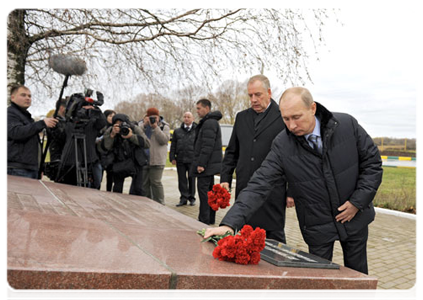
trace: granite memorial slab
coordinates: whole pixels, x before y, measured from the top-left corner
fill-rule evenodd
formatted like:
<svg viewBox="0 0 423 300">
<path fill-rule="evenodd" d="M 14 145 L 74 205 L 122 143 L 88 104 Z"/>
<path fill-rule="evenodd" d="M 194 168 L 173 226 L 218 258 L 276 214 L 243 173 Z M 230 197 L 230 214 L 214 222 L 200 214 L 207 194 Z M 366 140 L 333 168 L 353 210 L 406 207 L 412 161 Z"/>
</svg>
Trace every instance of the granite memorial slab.
<svg viewBox="0 0 423 300">
<path fill-rule="evenodd" d="M 8 282 L 13 289 L 376 289 L 378 279 L 341 266 L 337 268 L 310 268 L 303 265 L 277 266 L 265 260 L 266 253 L 258 265 L 241 265 L 213 259 L 214 243 L 201 243 L 202 237 L 197 234 L 198 230 L 206 227 L 206 225 L 145 197 L 114 193 L 12 176 L 8 176 L 8 243 L 7 254 Z M 292 257 L 304 259 L 310 257 L 303 252 L 293 253 Z M 280 251 L 290 249 L 273 245 Z M 273 256 L 272 260 L 277 261 L 282 258 Z"/>
</svg>

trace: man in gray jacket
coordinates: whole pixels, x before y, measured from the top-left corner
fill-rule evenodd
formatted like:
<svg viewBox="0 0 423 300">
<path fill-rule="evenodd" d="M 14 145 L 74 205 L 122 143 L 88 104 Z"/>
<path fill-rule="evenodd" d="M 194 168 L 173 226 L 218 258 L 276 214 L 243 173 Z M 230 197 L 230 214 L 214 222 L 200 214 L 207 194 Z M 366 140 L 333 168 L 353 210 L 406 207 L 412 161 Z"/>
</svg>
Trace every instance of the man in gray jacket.
<svg viewBox="0 0 423 300">
<path fill-rule="evenodd" d="M 320 104 L 315 102 L 307 89 L 298 87 L 289 89 L 283 93 L 280 103 L 281 114 L 287 128 L 275 138 L 270 152 L 260 168 L 255 173 L 247 186 L 240 194 L 237 201 L 221 222 L 221 227 L 207 230 L 205 237 L 239 229 L 248 218 L 262 205 L 275 183 L 283 177 L 288 184 L 290 194 L 294 198 L 297 215 L 301 231 L 310 253 L 331 260 L 333 255 L 334 240 L 339 240 L 343 250 L 345 266 L 367 274 L 368 273 L 366 248 L 368 236 L 368 224 L 374 220 L 375 213 L 372 201 L 382 180 L 382 161 L 377 147 L 371 138 L 352 116 L 342 113 L 332 113 Z"/>
<path fill-rule="evenodd" d="M 153 107 L 148 109 L 144 121 L 139 123 L 139 127 L 142 129 L 149 140 L 150 144 L 150 148 L 145 150 L 149 161 L 148 165 L 143 168 L 143 189 L 145 196 L 164 205 L 165 204 L 163 183 L 161 181 L 168 153 L 168 143 L 170 139 L 170 126 L 160 117 L 158 109 Z"/>
</svg>

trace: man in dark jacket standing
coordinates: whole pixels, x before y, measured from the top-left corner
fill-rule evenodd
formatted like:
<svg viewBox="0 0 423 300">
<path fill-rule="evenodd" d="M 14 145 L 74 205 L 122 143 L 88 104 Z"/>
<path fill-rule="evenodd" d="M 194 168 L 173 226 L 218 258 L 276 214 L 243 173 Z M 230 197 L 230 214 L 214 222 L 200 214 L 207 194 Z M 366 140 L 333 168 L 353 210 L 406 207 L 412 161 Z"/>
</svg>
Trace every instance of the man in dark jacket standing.
<svg viewBox="0 0 423 300">
<path fill-rule="evenodd" d="M 331 113 L 324 107 L 314 101 L 309 91 L 304 88 L 290 88 L 282 95 L 280 105 L 282 116 L 287 128 L 275 138 L 271 151 L 248 185 L 241 193 L 238 200 L 222 221 L 221 227 L 207 230 L 205 237 L 224 231 L 238 229 L 250 215 L 263 204 L 272 186 L 281 178 L 285 177 L 294 200 L 301 231 L 310 253 L 331 260 L 333 255 L 334 240 L 339 240 L 343 250 L 345 266 L 367 274 L 368 273 L 366 248 L 368 236 L 368 226 L 374 219 L 375 213 L 372 201 L 382 180 L 382 161 L 377 147 L 371 138 L 352 116 L 342 113 Z"/>
<path fill-rule="evenodd" d="M 197 125 L 193 120 L 194 120 L 193 116 L 191 112 L 184 112 L 183 121 L 180 128 L 176 129 L 173 134 L 169 155 L 170 162 L 177 167 L 178 181 L 178 186 L 180 194 L 180 202 L 176 205 L 177 207 L 186 205 L 189 200 L 191 206 L 195 205 L 195 177 L 192 177 L 189 172 L 194 156 L 195 129 Z"/>
<path fill-rule="evenodd" d="M 59 120 L 52 118 L 46 118 L 35 123 L 30 114 L 27 110 L 31 105 L 32 101 L 30 90 L 24 86 L 12 87 L 11 94 L 11 104 L 8 108 L 7 113 L 8 121 L 8 175 L 22 176 L 36 179 L 38 178 L 39 162 L 41 155 L 41 145 L 39 137 L 39 133 L 45 128 L 54 128 Z"/>
<path fill-rule="evenodd" d="M 237 198 L 242 189 L 246 187 L 252 175 L 259 167 L 269 152 L 273 140 L 285 127 L 278 105 L 271 97 L 271 93 L 270 84 L 268 78 L 263 75 L 257 75 L 250 78 L 247 84 L 248 94 L 250 98 L 251 107 L 237 114 L 229 144 L 225 152 L 225 156 L 222 164 L 221 179 L 221 186 L 227 189 L 229 189 L 234 171 L 236 170 L 236 189 L 235 200 Z M 259 227 L 266 230 L 266 237 L 286 243 L 286 239 L 284 233 L 286 197 L 285 194 L 286 186 L 285 182 L 282 178 L 274 187 L 265 204 L 245 223 L 250 225 L 254 228 Z"/>
<path fill-rule="evenodd" d="M 222 158 L 222 151 L 221 130 L 218 121 L 222 118 L 222 114 L 218 111 L 211 112 L 211 102 L 206 99 L 202 99 L 197 102 L 197 114 L 201 119 L 196 129 L 196 133 L 194 151 L 194 161 L 191 167 L 191 174 L 197 178 L 197 189 L 200 200 L 199 217 L 199 221 L 208 224 L 215 224 L 215 212 L 208 204 L 208 197 L 207 192 L 213 189 L 214 181 L 214 175 L 220 173 Z"/>
</svg>

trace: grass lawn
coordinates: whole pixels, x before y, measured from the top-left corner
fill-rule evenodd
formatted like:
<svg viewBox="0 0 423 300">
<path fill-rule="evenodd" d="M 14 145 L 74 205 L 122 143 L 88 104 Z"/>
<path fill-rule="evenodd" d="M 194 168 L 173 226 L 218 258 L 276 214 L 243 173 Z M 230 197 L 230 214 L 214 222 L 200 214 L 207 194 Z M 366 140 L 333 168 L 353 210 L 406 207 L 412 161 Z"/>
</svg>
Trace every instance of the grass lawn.
<svg viewBox="0 0 423 300">
<path fill-rule="evenodd" d="M 416 168 L 404 168 L 384 167 L 383 179 L 375 198 L 373 202 L 375 206 L 407 212 L 416 213 Z"/>
</svg>

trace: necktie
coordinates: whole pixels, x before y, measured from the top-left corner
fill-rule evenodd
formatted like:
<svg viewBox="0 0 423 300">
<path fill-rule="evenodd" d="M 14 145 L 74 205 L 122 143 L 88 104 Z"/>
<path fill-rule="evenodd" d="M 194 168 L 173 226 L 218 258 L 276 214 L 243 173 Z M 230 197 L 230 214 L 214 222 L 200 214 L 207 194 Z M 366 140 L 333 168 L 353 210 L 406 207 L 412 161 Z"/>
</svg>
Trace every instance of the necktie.
<svg viewBox="0 0 423 300">
<path fill-rule="evenodd" d="M 321 154 L 322 154 L 322 148 L 320 144 L 319 146 L 318 139 L 319 137 L 317 135 L 311 134 L 308 138 L 308 139 L 312 144 L 313 145 L 313 149 L 317 151 Z"/>
</svg>

